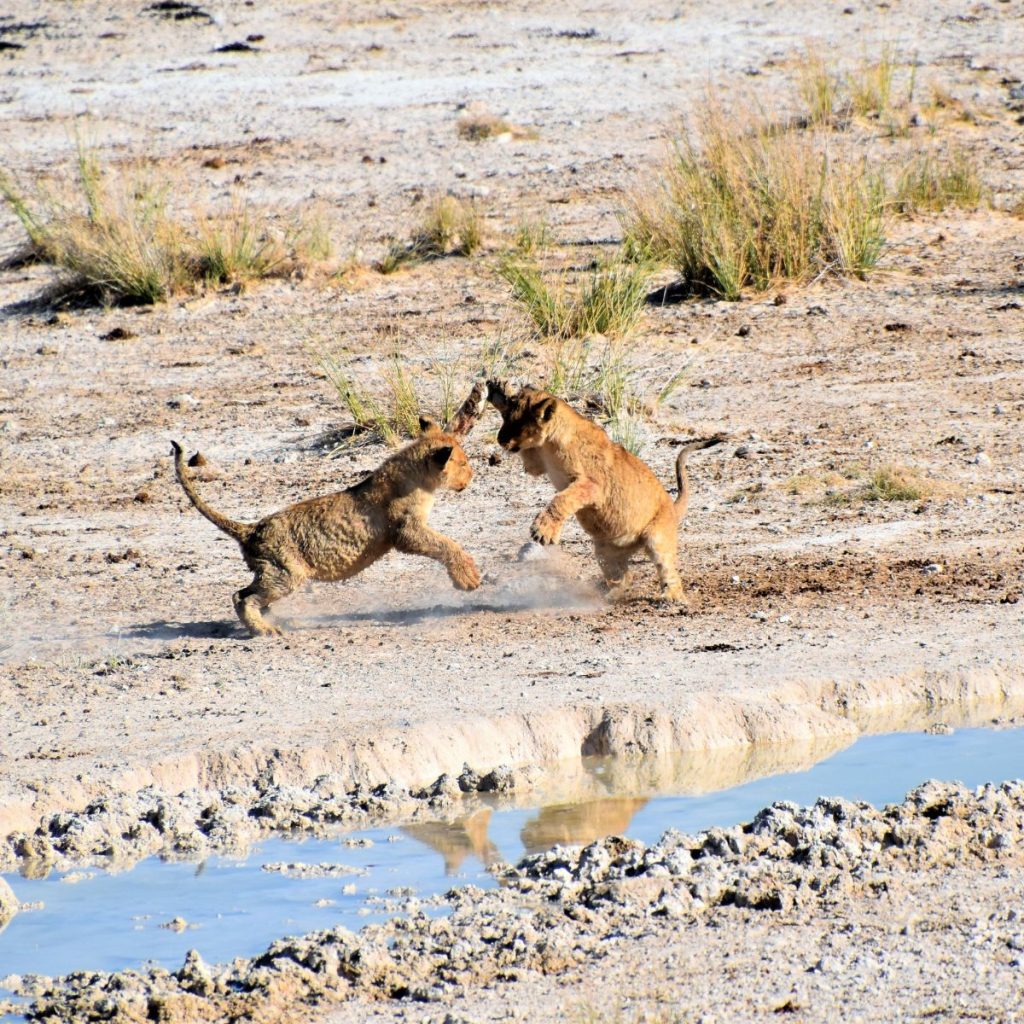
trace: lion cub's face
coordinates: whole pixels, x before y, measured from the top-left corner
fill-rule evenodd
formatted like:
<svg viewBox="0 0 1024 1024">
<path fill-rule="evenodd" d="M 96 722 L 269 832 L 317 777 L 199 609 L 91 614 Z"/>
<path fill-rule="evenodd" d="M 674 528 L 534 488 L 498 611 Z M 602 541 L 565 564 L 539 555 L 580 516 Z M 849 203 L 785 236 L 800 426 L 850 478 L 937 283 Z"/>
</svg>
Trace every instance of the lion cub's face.
<svg viewBox="0 0 1024 1024">
<path fill-rule="evenodd" d="M 445 445 L 440 447 L 433 453 L 435 460 L 444 459 L 442 471 L 445 485 L 455 491 L 461 491 L 467 487 L 472 479 L 473 472 L 465 453 L 458 443 L 454 442 L 451 446 Z M 448 453 L 446 459 L 444 452 Z"/>
<path fill-rule="evenodd" d="M 542 446 L 547 437 L 556 408 L 556 399 L 546 393 L 525 387 L 518 394 L 508 397 L 500 409 L 503 422 L 498 434 L 498 443 L 509 452 L 521 451 Z"/>
</svg>

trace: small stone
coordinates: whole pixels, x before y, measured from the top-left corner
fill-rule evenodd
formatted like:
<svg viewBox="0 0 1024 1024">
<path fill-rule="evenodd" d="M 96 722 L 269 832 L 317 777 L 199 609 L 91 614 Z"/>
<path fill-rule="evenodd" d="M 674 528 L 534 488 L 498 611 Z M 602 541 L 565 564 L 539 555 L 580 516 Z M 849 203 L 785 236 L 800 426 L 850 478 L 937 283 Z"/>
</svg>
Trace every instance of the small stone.
<svg viewBox="0 0 1024 1024">
<path fill-rule="evenodd" d="M 159 924 L 161 928 L 179 933 L 187 929 L 189 926 L 188 922 L 181 916 L 176 916 L 169 921 Z"/>
<path fill-rule="evenodd" d="M 932 562 L 924 566 L 921 571 L 927 575 L 935 575 L 944 572 L 944 566 L 940 563 L 936 563 Z"/>
<path fill-rule="evenodd" d="M 980 466 L 987 467 L 992 465 L 992 459 L 985 451 L 980 451 L 972 458 L 972 464 Z"/>
<path fill-rule="evenodd" d="M 733 454 L 735 458 L 746 459 L 750 458 L 752 451 L 748 445 L 740 445 L 735 450 Z"/>
<path fill-rule="evenodd" d="M 136 334 L 129 329 L 121 326 L 116 326 L 106 333 L 99 336 L 101 340 L 108 341 L 129 340 L 135 338 Z"/>
<path fill-rule="evenodd" d="M 184 393 L 167 401 L 167 407 L 174 409 L 197 409 L 201 403 L 194 396 Z"/>
<path fill-rule="evenodd" d="M 736 336 L 741 337 L 747 337 L 751 332 L 751 328 L 749 324 L 744 324 L 739 327 L 736 332 Z"/>
<path fill-rule="evenodd" d="M 496 768 L 481 778 L 476 787 L 478 792 L 507 792 L 515 789 L 515 778 L 513 770 L 507 764 Z"/>
</svg>

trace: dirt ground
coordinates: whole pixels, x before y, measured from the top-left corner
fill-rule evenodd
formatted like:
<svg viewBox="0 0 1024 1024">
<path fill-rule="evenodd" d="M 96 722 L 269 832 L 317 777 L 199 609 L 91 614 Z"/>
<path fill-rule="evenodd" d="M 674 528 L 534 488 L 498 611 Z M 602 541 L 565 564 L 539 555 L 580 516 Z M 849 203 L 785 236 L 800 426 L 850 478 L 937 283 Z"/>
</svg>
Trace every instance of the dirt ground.
<svg viewBox="0 0 1024 1024">
<path fill-rule="evenodd" d="M 183 208 L 240 199 L 281 209 L 315 203 L 326 212 L 338 250 L 370 264 L 393 236 L 408 237 L 427 198 L 448 192 L 475 200 L 488 221 L 483 255 L 434 261 L 386 277 L 367 269 L 336 280 L 278 281 L 175 299 L 152 308 L 52 309 L 37 299 L 53 275 L 37 265 L 0 272 L 0 833 L 31 832 L 45 813 L 77 809 L 104 792 L 246 785 L 262 774 L 302 786 L 328 771 L 360 783 L 428 784 L 442 773 L 600 753 L 782 741 L 897 723 L 906 707 L 1022 697 L 1024 221 L 1005 212 L 1020 195 L 1024 16 L 1016 3 L 903 2 L 823 5 L 787 0 L 742 4 L 538 4 L 200 4 L 210 16 L 176 17 L 143 4 L 43 1 L 1 19 L 0 86 L 2 165 L 24 181 L 69 161 L 77 128 L 110 161 L 150 160 L 176 177 Z M 693 498 L 679 535 L 689 607 L 662 606 L 645 564 L 630 599 L 606 606 L 587 538 L 571 524 L 561 551 L 524 563 L 515 557 L 551 487 L 524 475 L 513 456 L 491 465 L 498 419 L 491 410 L 466 444 L 477 476 L 462 495 L 440 494 L 431 522 L 473 552 L 485 576 L 478 592 L 457 594 L 438 565 L 394 554 L 345 585 L 314 585 L 278 607 L 286 638 L 250 640 L 234 618 L 230 594 L 249 581 L 235 545 L 189 508 L 170 469 L 169 438 L 208 456 L 199 487 L 214 506 L 243 520 L 355 481 L 387 453 L 373 444 L 328 459 L 319 440 L 347 419 L 314 353 L 332 351 L 370 384 L 397 343 L 414 374 L 439 357 L 458 360 L 468 386 L 481 345 L 526 330 L 495 270 L 496 255 L 523 218 L 546 218 L 559 247 L 582 264 L 622 236 L 617 216 L 628 188 L 662 158 L 666 138 L 709 89 L 793 104 L 793 61 L 813 42 L 850 64 L 888 43 L 916 61 L 919 89 L 934 81 L 977 113 L 942 129 L 979 159 L 995 208 L 896 221 L 879 272 L 865 281 L 822 282 L 729 303 L 704 300 L 649 307 L 631 343 L 639 363 L 686 376 L 650 427 L 645 457 L 667 483 L 678 439 L 725 431 L 729 443 L 691 458 Z M 894 463 L 916 467 L 943 485 L 927 501 L 827 503 L 814 481 Z M 474 103 L 534 131 L 535 139 L 460 139 L 456 121 Z M 561 1012 L 563 993 L 531 988 L 534 1020 Z M 14 215 L 1 210 L 0 250 L 22 241 Z"/>
</svg>

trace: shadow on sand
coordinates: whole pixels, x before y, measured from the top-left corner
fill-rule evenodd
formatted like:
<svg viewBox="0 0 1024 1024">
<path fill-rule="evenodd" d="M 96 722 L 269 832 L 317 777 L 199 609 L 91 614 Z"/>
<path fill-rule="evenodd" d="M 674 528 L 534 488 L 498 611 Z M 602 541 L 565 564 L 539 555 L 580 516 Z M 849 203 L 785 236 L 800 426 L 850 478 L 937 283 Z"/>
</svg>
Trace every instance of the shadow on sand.
<svg viewBox="0 0 1024 1024">
<path fill-rule="evenodd" d="M 226 638 L 245 639 L 249 634 L 237 621 L 215 620 L 188 622 L 157 620 L 151 622 L 138 624 L 119 630 L 119 637 L 125 638 L 167 641 L 178 639 Z"/>
</svg>

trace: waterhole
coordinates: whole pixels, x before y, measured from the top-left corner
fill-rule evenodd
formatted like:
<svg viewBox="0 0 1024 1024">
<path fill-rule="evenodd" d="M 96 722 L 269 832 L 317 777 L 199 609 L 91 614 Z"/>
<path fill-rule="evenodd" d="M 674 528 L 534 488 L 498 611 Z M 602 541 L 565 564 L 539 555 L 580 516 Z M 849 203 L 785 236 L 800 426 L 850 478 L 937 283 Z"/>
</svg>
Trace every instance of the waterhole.
<svg viewBox="0 0 1024 1024">
<path fill-rule="evenodd" d="M 561 844 L 585 843 L 609 834 L 623 834 L 653 843 L 670 826 L 689 833 L 748 820 L 762 807 L 781 799 L 808 805 L 823 794 L 882 804 L 901 800 L 908 790 L 930 778 L 976 785 L 1024 776 L 1024 728 L 990 729 L 966 728 L 947 734 L 901 733 L 863 737 L 842 751 L 813 755 L 790 751 L 747 752 L 732 770 L 723 770 L 723 753 L 693 755 L 673 766 L 592 758 L 577 767 L 570 795 L 532 806 L 504 807 L 475 803 L 470 811 L 443 819 L 304 840 L 269 839 L 250 849 L 245 857 L 215 856 L 200 862 L 166 862 L 154 857 L 118 874 L 92 867 L 36 879 L 5 875 L 21 902 L 40 906 L 18 913 L 0 935 L 0 975 L 33 973 L 52 975 L 83 969 L 117 970 L 152 961 L 175 969 L 193 947 L 210 963 L 257 954 L 276 938 L 341 924 L 352 929 L 395 914 L 398 900 L 414 895 L 427 912 L 444 913 L 443 904 L 431 908 L 430 899 L 468 881 L 485 888 L 496 884 L 486 867 Z"/>
</svg>

